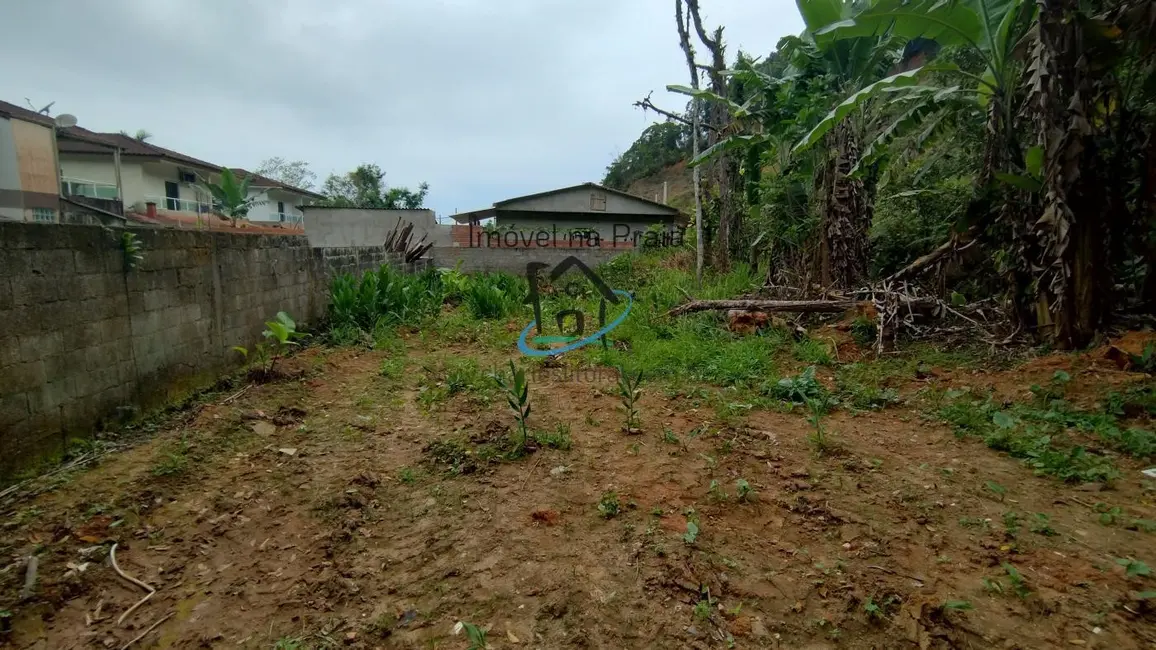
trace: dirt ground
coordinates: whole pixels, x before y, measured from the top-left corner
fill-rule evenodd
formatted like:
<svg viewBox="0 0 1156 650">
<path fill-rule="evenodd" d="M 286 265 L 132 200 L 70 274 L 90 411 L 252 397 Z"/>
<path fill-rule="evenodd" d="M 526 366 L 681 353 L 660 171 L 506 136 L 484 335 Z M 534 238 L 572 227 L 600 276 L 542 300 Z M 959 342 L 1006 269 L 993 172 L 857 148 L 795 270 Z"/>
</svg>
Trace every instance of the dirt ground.
<svg viewBox="0 0 1156 650">
<path fill-rule="evenodd" d="M 1128 576 L 1118 557 L 1156 561 L 1156 533 L 1101 523 L 1096 503 L 1122 508 L 1120 515 L 1156 520 L 1153 481 L 1144 481 L 1139 463 L 1118 460 L 1123 477 L 1111 486 L 1063 484 L 930 420 L 911 405 L 855 414 L 838 411 L 824 423 L 838 450 L 817 456 L 807 439 L 812 427 L 801 412 L 752 410 L 724 423 L 699 392 L 644 386 L 641 434 L 624 433 L 612 373 L 541 373 L 531 385 L 532 427 L 548 432 L 569 426 L 572 449 L 541 448 L 519 459 L 490 462 L 462 455 L 453 460 L 465 473 L 450 472 L 434 441 L 493 441 L 514 424 L 500 396 L 487 402 L 465 391 L 425 410 L 417 378 L 441 358 L 474 354 L 466 349 L 426 349 L 415 343 L 400 379 L 381 375 L 384 352 L 311 348 L 289 363 L 301 376 L 250 388 L 227 404 L 224 393 L 172 417 L 141 443 L 105 457 L 94 468 L 55 477 L 55 489 L 0 505 L 0 610 L 9 607 L 0 644 L 15 648 L 121 648 L 161 621 L 132 648 L 467 648 L 458 620 L 484 627 L 490 648 L 1039 648 L 1064 646 L 1120 649 L 1156 647 L 1156 607 L 1136 594 L 1154 588 L 1152 577 Z M 1012 372 L 975 377 L 959 371 L 940 381 L 1022 387 L 1031 381 Z M 106 557 L 114 541 L 119 567 L 157 591 L 118 625 L 118 619 L 147 593 L 116 574 Z M 38 581 L 22 600 L 28 557 L 39 550 Z M 1004 531 L 1009 510 L 1024 519 L 1016 536 Z M 1054 372 L 1046 362 L 1025 372 Z M 1049 517 L 1036 533 L 1035 512 Z M 740 478 L 751 490 L 740 499 Z"/>
</svg>

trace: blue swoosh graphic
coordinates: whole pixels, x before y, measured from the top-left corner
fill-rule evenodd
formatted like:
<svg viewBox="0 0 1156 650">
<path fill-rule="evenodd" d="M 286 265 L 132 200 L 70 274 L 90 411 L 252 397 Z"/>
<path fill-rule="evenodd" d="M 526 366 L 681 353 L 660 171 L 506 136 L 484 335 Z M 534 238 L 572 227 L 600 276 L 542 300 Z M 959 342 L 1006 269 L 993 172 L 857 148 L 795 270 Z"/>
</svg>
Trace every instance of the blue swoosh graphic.
<svg viewBox="0 0 1156 650">
<path fill-rule="evenodd" d="M 614 289 L 613 293 L 626 299 L 627 303 L 623 312 L 611 322 L 593 334 L 561 348 L 545 350 L 534 349 L 527 345 L 527 338 L 531 330 L 538 324 L 534 320 L 522 330 L 517 343 L 519 349 L 524 355 L 538 357 L 558 355 L 581 347 L 597 340 L 608 333 L 622 323 L 629 314 L 633 304 L 633 300 L 629 293 L 625 291 Z"/>
</svg>

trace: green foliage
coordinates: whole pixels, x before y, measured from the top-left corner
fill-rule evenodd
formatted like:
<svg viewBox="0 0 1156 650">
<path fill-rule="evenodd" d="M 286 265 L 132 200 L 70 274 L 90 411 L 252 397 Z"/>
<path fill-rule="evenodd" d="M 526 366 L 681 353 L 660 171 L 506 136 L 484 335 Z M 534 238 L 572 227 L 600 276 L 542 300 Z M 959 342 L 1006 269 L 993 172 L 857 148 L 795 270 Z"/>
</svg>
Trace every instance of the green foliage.
<svg viewBox="0 0 1156 650">
<path fill-rule="evenodd" d="M 607 168 L 602 184 L 612 189 L 625 190 L 636 181 L 651 175 L 687 157 L 691 153 L 690 128 L 680 122 L 669 121 L 648 126 L 636 141 Z"/>
<path fill-rule="evenodd" d="M 597 506 L 599 512 L 603 518 L 608 519 L 616 517 L 621 512 L 621 507 L 617 493 L 613 491 L 608 491 L 603 493 Z"/>
<path fill-rule="evenodd" d="M 528 429 L 527 420 L 531 412 L 531 406 L 529 396 L 529 386 L 524 369 L 516 367 L 514 363 L 509 361 L 509 378 L 504 374 L 496 372 L 491 375 L 493 380 L 502 390 L 505 394 L 507 403 L 517 422 L 521 433 L 521 443 L 523 448 L 528 439 Z"/>
<path fill-rule="evenodd" d="M 861 316 L 854 319 L 850 328 L 850 333 L 856 344 L 863 348 L 870 348 L 877 343 L 878 327 L 877 322 L 867 317 Z"/>
<path fill-rule="evenodd" d="M 419 184 L 417 191 L 402 187 L 388 188 L 384 182 L 385 172 L 376 164 L 368 163 L 360 165 L 354 170 L 343 175 L 331 174 L 325 181 L 320 192 L 326 197 L 317 203 L 325 207 L 382 209 L 418 209 L 422 208 L 429 189 L 428 183 Z"/>
<path fill-rule="evenodd" d="M 816 370 L 815 366 L 809 366 L 796 377 L 788 377 L 781 379 L 771 387 L 769 393 L 771 397 L 787 401 L 796 404 L 811 404 L 811 402 L 825 403 L 827 398 L 827 391 L 823 385 L 815 379 Z"/>
<path fill-rule="evenodd" d="M 795 358 L 805 363 L 819 365 L 830 365 L 833 361 L 827 344 L 819 340 L 807 338 L 796 343 L 793 350 Z"/>
<path fill-rule="evenodd" d="M 535 434 L 536 441 L 543 446 L 564 451 L 570 450 L 573 445 L 570 425 L 562 423 L 557 425 L 554 431 L 543 432 L 539 432 Z"/>
<path fill-rule="evenodd" d="M 753 491 L 749 483 L 744 478 L 739 478 L 736 482 L 737 496 L 739 501 L 743 502 L 753 500 Z"/>
<path fill-rule="evenodd" d="M 1145 563 L 1130 557 L 1128 558 L 1117 558 L 1116 563 L 1125 568 L 1126 576 L 1130 578 L 1137 577 L 1147 577 L 1151 575 L 1151 570 Z"/>
<path fill-rule="evenodd" d="M 359 278 L 349 274 L 343 274 L 335 278 L 331 284 L 330 319 L 335 329 L 346 327 L 371 333 L 379 324 L 390 325 L 414 325 L 439 312 L 444 299 L 440 273 L 430 270 L 419 274 L 406 274 L 385 264 L 376 271 L 367 271 Z"/>
<path fill-rule="evenodd" d="M 213 197 L 214 209 L 224 216 L 234 220 L 245 217 L 251 209 L 268 202 L 258 196 L 250 197 L 249 194 L 251 178 L 247 176 L 239 179 L 230 168 L 222 168 L 219 174 L 221 182 L 215 183 L 203 178 L 200 183 Z"/>
<path fill-rule="evenodd" d="M 1149 374 L 1156 373 L 1156 344 L 1152 343 L 1147 343 L 1140 355 L 1129 354 L 1130 362 L 1135 370 Z"/>
<path fill-rule="evenodd" d="M 693 545 L 696 543 L 700 530 L 699 526 L 696 520 L 689 518 L 688 517 L 686 531 L 683 536 L 683 541 L 689 545 Z"/>
<path fill-rule="evenodd" d="M 519 311 L 527 293 L 525 282 L 520 278 L 504 273 L 489 273 L 466 276 L 467 280 L 460 288 L 462 300 L 476 320 L 501 318 Z M 457 278 L 450 276 L 451 281 L 458 282 Z"/>
<path fill-rule="evenodd" d="M 985 481 L 985 488 L 998 496 L 1000 501 L 1003 502 L 1007 493 L 1007 488 L 993 481 Z"/>
<path fill-rule="evenodd" d="M 463 621 L 462 626 L 466 634 L 469 645 L 467 650 L 487 650 L 487 635 L 485 630 L 473 624 Z"/>
<path fill-rule="evenodd" d="M 1017 596 L 1022 599 L 1026 599 L 1031 593 L 1027 586 L 1026 582 L 1022 575 L 1014 566 L 1005 562 L 1000 565 L 1005 569 L 1012 587 Z"/>
<path fill-rule="evenodd" d="M 1022 460 L 1041 475 L 1050 475 L 1069 482 L 1108 482 L 1120 475 L 1110 459 L 1090 452 L 1072 441 L 1068 428 L 1089 429 L 1110 445 L 1123 449 L 1131 448 L 1151 453 L 1147 442 L 1152 434 L 1145 432 L 1122 432 L 1100 414 L 1076 411 L 1065 403 L 1053 401 L 1046 409 L 1030 404 L 1017 404 L 1006 410 L 998 409 L 990 399 L 978 400 L 961 393 L 938 410 L 939 417 L 954 426 L 958 435 L 980 435 L 989 447 L 1002 451 Z"/>
<path fill-rule="evenodd" d="M 144 247 L 138 236 L 134 233 L 126 231 L 121 234 L 121 245 L 124 261 L 124 268 L 126 272 L 136 269 L 144 259 L 143 251 Z"/>
<path fill-rule="evenodd" d="M 1031 532 L 1046 536 L 1055 536 L 1059 534 L 1050 526 L 1050 517 L 1044 513 L 1035 513 L 1029 528 Z"/>
<path fill-rule="evenodd" d="M 159 454 L 159 458 L 152 467 L 151 472 L 155 477 L 169 477 L 181 475 L 187 471 L 190 461 L 188 454 L 191 447 L 183 435 L 175 444 L 171 443 L 162 448 Z"/>
<path fill-rule="evenodd" d="M 809 398 L 806 403 L 810 411 L 810 414 L 807 419 L 814 429 L 809 437 L 810 442 L 817 453 L 821 454 L 828 450 L 829 446 L 829 442 L 825 427 L 822 421 L 826 407 L 826 403 L 820 399 L 814 398 Z"/>
<path fill-rule="evenodd" d="M 252 352 L 247 348 L 240 346 L 233 347 L 258 374 L 262 378 L 268 378 L 272 375 L 277 361 L 289 352 L 291 348 L 298 346 L 301 339 L 308 338 L 309 334 L 297 331 L 296 323 L 285 311 L 281 311 L 276 314 L 275 320 L 265 322 L 266 328 L 262 333 L 265 340 L 256 344 Z"/>
</svg>

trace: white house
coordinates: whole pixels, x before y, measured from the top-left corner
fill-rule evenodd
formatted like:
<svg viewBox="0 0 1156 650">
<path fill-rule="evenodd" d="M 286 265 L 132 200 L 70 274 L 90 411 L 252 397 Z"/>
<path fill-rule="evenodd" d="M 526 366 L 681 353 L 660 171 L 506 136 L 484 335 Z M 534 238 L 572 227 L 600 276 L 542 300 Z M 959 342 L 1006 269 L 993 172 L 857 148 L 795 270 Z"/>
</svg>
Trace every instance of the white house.
<svg viewBox="0 0 1156 650">
<path fill-rule="evenodd" d="M 150 204 L 154 204 L 158 215 L 192 219 L 212 213 L 212 196 L 201 184 L 201 179 L 219 183 L 221 166 L 118 133 L 95 133 L 79 127 L 59 128 L 57 141 L 62 195 L 114 201 L 121 198 L 125 212 L 147 214 Z M 249 193 L 269 202 L 253 209 L 249 215 L 251 221 L 300 223 L 302 215 L 299 207 L 322 196 L 241 170 L 233 170 L 253 177 Z"/>
<path fill-rule="evenodd" d="M 250 179 L 249 196 L 261 202 L 250 210 L 247 219 L 256 222 L 279 222 L 300 226 L 303 222 L 303 206 L 325 197 L 319 194 L 298 188 L 240 168 L 233 168 L 233 173 L 239 177 L 246 177 Z"/>
</svg>

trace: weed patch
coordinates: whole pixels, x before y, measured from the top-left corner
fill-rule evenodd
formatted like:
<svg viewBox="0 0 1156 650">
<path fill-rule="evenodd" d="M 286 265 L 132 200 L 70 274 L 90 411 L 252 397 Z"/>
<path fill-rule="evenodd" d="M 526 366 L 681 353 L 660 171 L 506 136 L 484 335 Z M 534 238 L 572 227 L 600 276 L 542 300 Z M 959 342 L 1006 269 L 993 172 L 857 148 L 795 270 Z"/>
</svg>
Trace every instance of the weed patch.
<svg viewBox="0 0 1156 650">
<path fill-rule="evenodd" d="M 988 446 L 1022 460 L 1039 475 L 1048 475 L 1070 482 L 1087 482 L 1110 481 L 1120 475 L 1110 459 L 1098 454 L 1091 453 L 1082 446 L 1075 443 L 1067 433 L 1067 429 L 1086 416 L 1069 409 L 1066 403 L 1053 401 L 1047 410 L 1034 405 L 1014 405 L 1006 410 L 1000 409 L 990 398 L 976 399 L 964 392 L 949 390 L 946 396 L 950 402 L 938 410 L 938 417 L 954 427 L 959 436 L 973 435 L 981 437 Z"/>
</svg>

